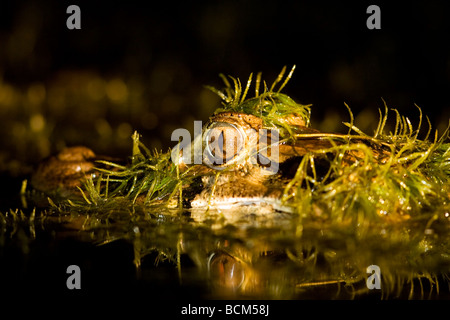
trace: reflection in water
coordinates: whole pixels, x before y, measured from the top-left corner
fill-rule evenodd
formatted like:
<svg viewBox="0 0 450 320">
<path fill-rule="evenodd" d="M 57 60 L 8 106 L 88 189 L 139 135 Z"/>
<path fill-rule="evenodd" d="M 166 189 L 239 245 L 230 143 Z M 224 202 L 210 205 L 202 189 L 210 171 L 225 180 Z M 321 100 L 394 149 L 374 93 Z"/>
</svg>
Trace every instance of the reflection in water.
<svg viewBox="0 0 450 320">
<path fill-rule="evenodd" d="M 123 207 L 122 209 L 98 208 L 102 213 L 78 212 L 77 207 L 61 206 L 53 209 L 35 210 L 30 214 L 19 211 L 2 214 L 3 227 L 1 237 L 18 237 L 20 228 L 24 229 L 30 242 L 40 240 L 36 236 L 36 229 L 51 230 L 54 234 L 54 241 L 70 238 L 105 246 L 120 239 L 132 244 L 134 251 L 134 263 L 138 271 L 147 268 L 140 263 L 147 256 L 157 254 L 156 262 L 166 260 L 177 268 L 180 286 L 193 281 L 202 284 L 205 298 L 304 299 L 344 299 L 365 297 L 388 298 L 434 298 L 448 295 L 448 274 L 450 262 L 450 253 L 448 249 L 450 220 L 444 214 L 436 216 L 435 220 L 425 222 L 418 219 L 401 224 L 359 225 L 331 225 L 323 221 L 308 221 L 299 217 L 277 213 L 258 215 L 249 210 L 209 211 L 179 211 L 162 208 Z M 369 265 L 379 265 L 381 272 L 381 290 L 367 288 L 366 282 L 370 274 L 366 270 Z"/>
<path fill-rule="evenodd" d="M 208 267 L 208 275 L 211 280 L 212 285 L 216 287 L 225 291 L 232 290 L 230 291 L 235 291 L 242 287 L 243 283 L 245 279 L 245 267 L 244 263 L 240 261 L 236 258 L 223 251 L 217 250 L 210 254 L 207 265 Z"/>
</svg>

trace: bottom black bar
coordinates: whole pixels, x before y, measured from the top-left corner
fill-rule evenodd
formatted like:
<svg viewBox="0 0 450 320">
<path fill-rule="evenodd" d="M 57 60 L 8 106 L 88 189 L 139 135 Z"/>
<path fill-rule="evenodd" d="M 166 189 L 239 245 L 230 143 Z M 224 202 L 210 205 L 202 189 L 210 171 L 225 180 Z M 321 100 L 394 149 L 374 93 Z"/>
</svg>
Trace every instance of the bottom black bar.
<svg viewBox="0 0 450 320">
<path fill-rule="evenodd" d="M 51 318 L 60 318 L 61 314 L 68 315 L 72 318 L 81 318 L 99 316 L 103 318 L 120 314 L 126 315 L 128 319 L 136 315 L 143 319 L 282 319 L 292 319 L 321 318 L 334 319 L 339 318 L 354 319 L 378 319 L 393 318 L 400 315 L 402 319 L 412 316 L 416 317 L 420 314 L 446 314 L 449 304 L 449 300 L 427 301 L 418 300 L 410 301 L 399 300 L 395 301 L 386 301 L 358 300 L 352 301 L 334 300 L 291 301 L 269 300 L 195 300 L 191 301 L 147 299 L 145 295 L 135 296 L 123 291 L 123 295 L 114 295 L 88 296 L 74 295 L 70 297 L 59 298 L 51 295 L 43 295 L 32 298 L 28 297 L 12 296 L 2 298 L 1 303 L 3 312 L 8 311 L 12 314 L 24 316 L 29 315 L 35 317 L 41 314 Z"/>
</svg>

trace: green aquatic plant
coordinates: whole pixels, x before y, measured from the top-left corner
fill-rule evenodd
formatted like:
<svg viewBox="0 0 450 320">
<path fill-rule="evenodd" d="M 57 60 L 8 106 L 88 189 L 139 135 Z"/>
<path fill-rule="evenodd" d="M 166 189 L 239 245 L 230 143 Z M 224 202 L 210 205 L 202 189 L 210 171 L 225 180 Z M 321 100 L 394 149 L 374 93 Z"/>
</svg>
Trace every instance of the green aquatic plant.
<svg viewBox="0 0 450 320">
<path fill-rule="evenodd" d="M 292 76 L 295 69 L 295 65 L 283 81 L 286 70 L 285 66 L 269 89 L 264 81 L 264 89 L 261 94 L 260 91 L 262 72 L 258 73 L 255 82 L 255 96 L 249 99 L 245 99 L 252 82 L 252 73 L 247 82 L 246 89 L 242 92 L 242 86 L 240 80 L 230 76 L 229 79 L 233 81 L 233 87 L 225 75 L 221 74 L 220 75 L 226 87 L 222 90 L 218 90 L 210 86 L 205 86 L 222 98 L 222 108 L 218 108 L 214 113 L 218 113 L 230 111 L 254 115 L 261 118 L 266 128 L 278 128 L 280 131 L 280 136 L 285 137 L 289 135 L 293 135 L 296 129 L 292 124 L 292 116 L 303 125 L 308 127 L 310 126 L 311 104 L 305 105 L 297 103 L 290 97 L 280 92 L 288 82 Z M 284 82 L 276 89 L 278 85 L 282 81 Z"/>
<path fill-rule="evenodd" d="M 416 216 L 432 211 L 448 203 L 450 190 L 448 168 L 450 157 L 448 138 L 448 129 L 439 139 L 437 132 L 433 141 L 428 140 L 429 132 L 424 140 L 418 140 L 420 126 L 414 131 L 408 119 L 400 116 L 396 110 L 397 119 L 394 133 L 385 133 L 384 128 L 387 118 L 387 106 L 386 113 L 381 117 L 377 130 L 373 136 L 365 135 L 352 123 L 345 123 L 350 129 L 349 134 L 312 134 L 316 137 L 327 138 L 336 143 L 333 147 L 312 152 L 304 158 L 294 178 L 285 189 L 284 200 L 292 199 L 302 207 L 306 199 L 310 199 L 309 205 L 319 207 L 324 212 L 341 220 L 346 216 L 362 214 L 364 218 L 375 218 L 386 215 L 393 218 Z M 319 181 L 316 176 L 314 161 L 327 153 L 330 166 L 324 178 Z M 300 139 L 312 136 L 299 134 L 294 137 Z M 313 173 L 308 174 L 308 168 Z M 305 181 L 307 188 L 303 187 Z M 353 130 L 357 134 L 351 134 Z M 351 161 L 345 161 L 350 157 Z"/>
<path fill-rule="evenodd" d="M 221 75 L 226 87 L 222 91 L 212 88 L 223 100 L 223 106 L 214 113 L 234 111 L 255 115 L 263 119 L 264 128 L 276 128 L 280 130 L 281 143 L 294 140 L 301 143 L 302 139 L 313 139 L 330 142 L 331 147 L 320 147 L 304 155 L 291 181 L 287 183 L 281 198 L 284 204 L 302 216 L 326 218 L 342 222 L 350 220 L 359 222 L 377 220 L 385 216 L 392 220 L 401 220 L 420 216 L 439 209 L 445 215 L 449 200 L 450 145 L 448 141 L 449 133 L 448 129 L 440 136 L 435 131 L 434 138 L 430 139 L 432 129 L 430 123 L 424 138 L 419 140 L 423 117 L 419 107 L 419 124 L 414 128 L 410 120 L 394 109 L 396 117 L 394 132 L 389 132 L 385 129 L 389 111 L 386 105 L 384 113 L 380 111 L 379 123 L 373 135 L 362 132 L 354 123 L 354 117 L 349 107 L 350 122 L 343 122 L 348 128 L 348 133 L 303 133 L 298 131 L 299 125 L 310 126 L 310 105 L 299 105 L 286 95 L 280 93 L 292 75 L 294 67 L 284 80 L 285 67 L 269 89 L 264 81 L 264 90 L 260 93 L 261 73 L 256 78 L 255 97 L 245 99 L 253 80 L 251 75 L 244 90 L 239 80 L 232 77 L 233 87 L 224 75 Z M 162 204 L 181 208 L 185 203 L 185 196 L 196 184 L 195 178 L 202 174 L 198 165 L 182 170 L 170 160 L 170 153 L 151 152 L 139 139 L 136 132 L 133 136 L 133 151 L 130 165 L 124 166 L 106 161 L 100 161 L 113 169 L 98 169 L 101 174 L 96 178 L 87 181 L 84 197 L 88 204 L 103 204 L 120 199 L 128 199 L 133 204 L 158 205 Z M 205 171 L 205 175 L 217 175 L 221 172 Z M 322 170 L 327 172 L 317 173 L 319 162 Z M 292 124 L 293 117 L 297 121 Z"/>
<path fill-rule="evenodd" d="M 113 202 L 122 201 L 126 200 L 129 203 L 159 204 L 164 202 L 171 205 L 173 200 L 177 198 L 175 196 L 178 191 L 179 199 L 182 199 L 182 189 L 190 182 L 192 177 L 189 177 L 188 172 L 180 173 L 179 168 L 171 161 L 170 152 L 162 153 L 155 150 L 151 151 L 140 141 L 139 135 L 136 131 L 133 135 L 133 152 L 131 158 L 131 164 L 126 166 L 120 165 L 110 161 L 99 160 L 98 163 L 108 166 L 112 169 L 99 168 L 97 169 L 100 173 L 97 178 L 89 179 L 86 181 L 84 190 L 80 189 L 87 204 L 92 205 L 107 205 Z M 71 201 L 72 205 L 80 205 L 80 203 Z"/>
</svg>

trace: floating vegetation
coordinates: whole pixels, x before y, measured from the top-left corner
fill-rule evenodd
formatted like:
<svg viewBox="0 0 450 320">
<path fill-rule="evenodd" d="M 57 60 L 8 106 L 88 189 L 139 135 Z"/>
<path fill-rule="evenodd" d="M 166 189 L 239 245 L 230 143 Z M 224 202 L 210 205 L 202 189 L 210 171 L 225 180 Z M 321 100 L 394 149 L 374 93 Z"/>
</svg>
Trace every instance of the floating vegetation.
<svg viewBox="0 0 450 320">
<path fill-rule="evenodd" d="M 424 138 L 419 140 L 423 119 L 422 113 L 419 107 L 419 124 L 414 128 L 409 119 L 400 115 L 395 109 L 395 131 L 386 133 L 385 127 L 388 119 L 388 107 L 381 111 L 378 127 L 373 135 L 364 134 L 354 123 L 352 113 L 349 107 L 350 122 L 343 122 L 348 128 L 347 134 L 325 133 L 298 133 L 300 125 L 288 122 L 294 117 L 300 118 L 305 127 L 310 125 L 310 106 L 297 104 L 289 97 L 278 92 L 285 86 L 292 74 L 293 68 L 278 90 L 274 91 L 277 84 L 283 80 L 285 68 L 270 88 L 264 82 L 264 92 L 259 93 L 261 74 L 256 79 L 255 98 L 245 99 L 252 80 L 251 75 L 244 92 L 238 79 L 230 77 L 234 84 L 234 89 L 225 76 L 221 75 L 226 85 L 224 92 L 213 89 L 224 101 L 224 106 L 215 113 L 232 111 L 255 115 L 262 118 L 265 128 L 277 128 L 282 131 L 280 145 L 293 141 L 301 146 L 303 140 L 317 141 L 317 148 L 310 148 L 303 156 L 295 171 L 294 177 L 286 183 L 280 198 L 285 206 L 292 208 L 294 212 L 303 216 L 318 216 L 340 222 L 351 220 L 359 224 L 385 217 L 391 220 L 400 221 L 411 218 L 418 218 L 431 212 L 433 217 L 438 207 L 442 212 L 438 217 L 442 218 L 449 203 L 450 187 L 450 156 L 449 129 L 439 136 L 437 131 L 433 135 L 430 123 Z M 152 152 L 141 143 L 138 133 L 133 134 L 133 152 L 130 165 L 124 166 L 107 161 L 100 161 L 112 170 L 98 169 L 102 174 L 96 179 L 87 181 L 84 198 L 88 204 L 102 204 L 124 198 L 128 199 L 133 205 L 137 202 L 148 205 L 164 203 L 172 207 L 187 205 L 189 189 L 199 188 L 196 178 L 202 175 L 215 175 L 219 173 L 205 169 L 203 165 L 193 165 L 183 169 L 171 161 L 169 153 Z M 318 173 L 318 162 L 322 163 L 322 172 Z M 323 140 L 328 142 L 324 148 Z"/>
<path fill-rule="evenodd" d="M 209 86 L 206 87 L 221 97 L 223 101 L 223 107 L 216 110 L 215 114 L 231 111 L 254 115 L 261 118 L 266 128 L 271 128 L 275 127 L 279 129 L 281 138 L 289 135 L 293 135 L 296 130 L 296 126 L 299 122 L 303 125 L 309 127 L 310 123 L 311 105 L 304 105 L 296 103 L 292 98 L 280 92 L 285 86 L 291 77 L 296 67 L 294 66 L 284 81 L 275 92 L 277 85 L 282 81 L 287 68 L 285 66 L 279 75 L 269 89 L 264 81 L 264 90 L 260 95 L 260 89 L 262 73 L 258 73 L 255 83 L 255 96 L 246 100 L 247 94 L 252 82 L 252 73 L 250 76 L 243 94 L 240 80 L 230 76 L 234 86 L 231 85 L 227 78 L 222 73 L 220 76 L 226 85 L 225 90 L 221 91 Z"/>
</svg>

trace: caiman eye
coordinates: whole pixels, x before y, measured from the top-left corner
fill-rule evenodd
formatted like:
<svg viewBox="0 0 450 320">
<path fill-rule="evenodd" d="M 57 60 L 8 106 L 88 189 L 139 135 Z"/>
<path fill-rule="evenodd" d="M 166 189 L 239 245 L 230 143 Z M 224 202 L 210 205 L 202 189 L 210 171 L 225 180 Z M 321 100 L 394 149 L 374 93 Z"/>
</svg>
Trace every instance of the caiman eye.
<svg viewBox="0 0 450 320">
<path fill-rule="evenodd" d="M 218 250 L 212 253 L 209 257 L 207 267 L 208 265 L 209 275 L 210 279 L 213 285 L 229 289 L 238 289 L 243 284 L 245 277 L 245 269 L 243 264 L 234 257 L 225 252 Z"/>
<path fill-rule="evenodd" d="M 244 146 L 244 136 L 241 130 L 236 126 L 232 124 L 223 122 L 216 122 L 207 131 L 204 138 L 206 151 L 206 155 L 208 158 L 208 162 L 213 165 L 225 165 L 237 156 L 242 150 Z"/>
</svg>

